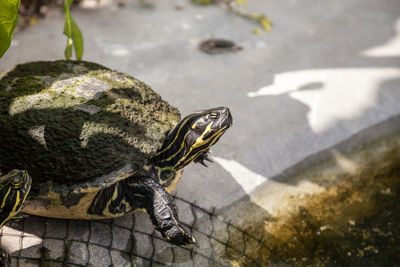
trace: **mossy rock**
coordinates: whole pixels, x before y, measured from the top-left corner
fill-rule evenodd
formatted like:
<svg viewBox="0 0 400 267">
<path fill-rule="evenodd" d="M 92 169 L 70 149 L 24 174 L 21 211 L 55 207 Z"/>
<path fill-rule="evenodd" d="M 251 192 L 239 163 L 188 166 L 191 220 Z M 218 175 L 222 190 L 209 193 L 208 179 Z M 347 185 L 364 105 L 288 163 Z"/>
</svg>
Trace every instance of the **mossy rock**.
<svg viewBox="0 0 400 267">
<path fill-rule="evenodd" d="M 34 62 L 17 65 L 14 69 L 2 74 L 0 82 L 0 175 L 14 168 L 28 170 L 35 184 L 43 184 L 50 180 L 59 185 L 71 186 L 80 182 L 94 181 L 100 177 L 114 180 L 116 171 L 121 175 L 134 172 L 142 167 L 146 160 L 152 157 L 162 145 L 168 131 L 180 121 L 180 112 L 165 101 L 146 84 L 125 74 L 114 71 L 97 64 L 80 61 L 59 61 L 51 62 Z M 34 195 L 39 193 L 40 188 L 34 187 L 30 193 Z"/>
</svg>

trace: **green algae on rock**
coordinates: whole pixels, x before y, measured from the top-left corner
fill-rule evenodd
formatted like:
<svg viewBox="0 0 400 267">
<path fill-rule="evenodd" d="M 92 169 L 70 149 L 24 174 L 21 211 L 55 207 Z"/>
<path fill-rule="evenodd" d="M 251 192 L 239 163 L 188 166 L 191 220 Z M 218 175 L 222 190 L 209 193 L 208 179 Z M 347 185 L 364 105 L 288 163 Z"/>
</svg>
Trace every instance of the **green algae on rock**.
<svg viewBox="0 0 400 267">
<path fill-rule="evenodd" d="M 129 163 L 134 170 L 143 165 L 145 159 L 151 157 L 161 146 L 167 133 L 180 119 L 179 111 L 161 99 L 161 97 L 145 84 L 127 75 L 110 70 L 94 63 L 69 61 L 56 61 L 54 62 L 35 62 L 18 65 L 3 76 L 0 82 L 0 123 L 2 131 L 0 133 L 0 170 L 4 171 L 13 168 L 24 168 L 32 171 L 32 175 L 41 181 L 46 181 L 49 176 L 56 177 L 59 182 L 77 181 L 107 173 Z"/>
</svg>

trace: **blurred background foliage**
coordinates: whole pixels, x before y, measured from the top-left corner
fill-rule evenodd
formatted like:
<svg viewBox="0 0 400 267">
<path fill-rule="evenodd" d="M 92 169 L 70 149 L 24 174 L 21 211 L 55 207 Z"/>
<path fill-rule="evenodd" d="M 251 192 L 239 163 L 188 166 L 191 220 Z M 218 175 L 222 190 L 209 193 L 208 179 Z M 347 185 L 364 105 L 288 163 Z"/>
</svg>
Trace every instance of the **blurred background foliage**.
<svg viewBox="0 0 400 267">
<path fill-rule="evenodd" d="M 20 0 L 3 0 L 0 3 L 0 59 L 9 47 L 11 42 L 12 37 L 17 24 L 18 18 L 18 9 L 20 4 Z"/>
</svg>

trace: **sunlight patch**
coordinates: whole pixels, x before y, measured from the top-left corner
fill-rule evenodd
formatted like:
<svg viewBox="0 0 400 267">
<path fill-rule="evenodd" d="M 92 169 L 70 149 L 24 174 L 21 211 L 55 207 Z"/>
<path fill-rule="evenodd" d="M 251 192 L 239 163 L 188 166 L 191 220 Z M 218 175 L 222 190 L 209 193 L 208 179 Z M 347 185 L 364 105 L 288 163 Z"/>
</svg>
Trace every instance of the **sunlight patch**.
<svg viewBox="0 0 400 267">
<path fill-rule="evenodd" d="M 255 91 L 247 93 L 247 97 L 251 98 L 265 96 L 274 97 L 289 96 L 293 99 L 305 104 L 310 110 L 307 115 L 307 118 L 310 126 L 315 133 L 320 133 L 331 127 L 336 122 L 342 120 L 350 120 L 359 117 L 368 109 L 376 105 L 377 98 L 379 87 L 386 81 L 400 78 L 400 69 L 396 68 L 347 68 L 343 69 L 329 69 L 307 70 L 296 71 L 280 73 L 275 75 L 273 84 L 262 87 Z"/>
<path fill-rule="evenodd" d="M 247 168 L 243 165 L 234 160 L 229 160 L 214 156 L 213 159 L 223 167 L 226 171 L 230 173 L 237 183 L 242 187 L 244 191 L 248 194 L 252 191 L 258 186 L 264 182 L 268 180 L 268 178 L 254 172 Z"/>
<path fill-rule="evenodd" d="M 42 239 L 39 237 L 33 234 L 28 233 L 24 233 L 11 227 L 5 226 L 3 226 L 2 229 L 1 244 L 2 248 L 8 252 L 8 253 L 12 253 L 35 246 L 40 247 L 42 243 Z M 21 247 L 22 244 L 22 249 Z"/>
<path fill-rule="evenodd" d="M 382 45 L 378 46 L 365 50 L 361 53 L 361 55 L 371 57 L 396 57 L 400 56 L 400 19 L 396 21 L 395 28 L 395 29 L 397 33 L 392 38 Z"/>
<path fill-rule="evenodd" d="M 29 129 L 28 132 L 29 135 L 40 144 L 47 150 L 48 150 L 45 138 L 45 125 L 38 125 L 40 126 L 35 126 Z"/>
</svg>

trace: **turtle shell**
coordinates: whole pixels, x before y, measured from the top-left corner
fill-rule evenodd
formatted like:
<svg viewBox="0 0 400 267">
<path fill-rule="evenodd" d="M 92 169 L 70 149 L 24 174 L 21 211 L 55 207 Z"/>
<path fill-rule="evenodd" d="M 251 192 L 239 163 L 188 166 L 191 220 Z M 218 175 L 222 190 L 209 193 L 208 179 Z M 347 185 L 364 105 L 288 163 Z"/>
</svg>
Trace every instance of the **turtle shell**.
<svg viewBox="0 0 400 267">
<path fill-rule="evenodd" d="M 12 169 L 24 169 L 29 172 L 33 180 L 30 198 L 48 193 L 51 185 L 51 191 L 59 194 L 65 205 L 73 205 L 75 195 L 66 192 L 78 192 L 84 187 L 94 187 L 98 190 L 126 177 L 141 168 L 161 147 L 168 131 L 180 121 L 179 111 L 165 101 L 146 84 L 125 74 L 111 70 L 100 65 L 88 62 L 59 60 L 52 62 L 33 62 L 18 65 L 13 69 L 1 75 L 0 90 L 0 175 Z"/>
</svg>

